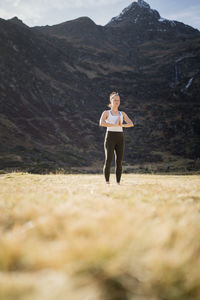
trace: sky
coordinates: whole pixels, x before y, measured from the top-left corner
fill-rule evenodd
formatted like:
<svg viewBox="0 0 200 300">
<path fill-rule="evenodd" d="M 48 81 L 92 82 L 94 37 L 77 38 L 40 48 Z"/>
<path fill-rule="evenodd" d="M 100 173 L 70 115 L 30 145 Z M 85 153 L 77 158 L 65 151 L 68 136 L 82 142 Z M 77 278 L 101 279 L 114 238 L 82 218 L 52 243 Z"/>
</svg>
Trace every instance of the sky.
<svg viewBox="0 0 200 300">
<path fill-rule="evenodd" d="M 0 18 L 9 19 L 16 16 L 20 19 L 27 25 L 31 27 L 35 26 L 50 25 L 58 24 L 66 21 L 75 19 L 79 17 L 86 16 L 90 18 L 98 25 L 104 25 L 108 23 L 112 17 L 117 16 L 126 7 L 134 1 L 128 0 L 73 0 L 0 0 Z M 161 16 L 170 20 L 176 20 L 182 22 L 200 30 L 200 0 L 147 0 L 146 2 L 150 5 L 152 9 L 156 9 L 160 14 Z"/>
</svg>

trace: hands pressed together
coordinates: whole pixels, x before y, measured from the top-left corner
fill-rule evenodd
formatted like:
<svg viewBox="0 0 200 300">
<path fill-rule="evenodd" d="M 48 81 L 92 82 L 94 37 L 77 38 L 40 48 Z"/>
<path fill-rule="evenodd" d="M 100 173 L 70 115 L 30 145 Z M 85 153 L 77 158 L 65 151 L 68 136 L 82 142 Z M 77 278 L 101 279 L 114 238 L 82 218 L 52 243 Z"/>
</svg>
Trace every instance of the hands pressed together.
<svg viewBox="0 0 200 300">
<path fill-rule="evenodd" d="M 133 127 L 134 125 L 132 121 L 130 120 L 131 121 L 126 123 L 128 124 L 122 124 L 120 116 L 119 117 L 117 121 L 116 125 L 122 127 Z"/>
<path fill-rule="evenodd" d="M 123 127 L 120 116 L 119 116 L 117 121 L 117 125 L 121 127 Z"/>
<path fill-rule="evenodd" d="M 124 117 L 126 124 L 122 124 L 124 123 L 121 121 L 120 115 L 117 120 L 114 124 L 108 121 L 107 122 L 106 116 L 106 112 L 105 110 L 101 117 L 99 122 L 100 126 L 111 127 L 119 126 L 122 127 L 132 127 L 134 126 L 133 122 L 129 119 L 127 115 L 125 113 Z"/>
</svg>

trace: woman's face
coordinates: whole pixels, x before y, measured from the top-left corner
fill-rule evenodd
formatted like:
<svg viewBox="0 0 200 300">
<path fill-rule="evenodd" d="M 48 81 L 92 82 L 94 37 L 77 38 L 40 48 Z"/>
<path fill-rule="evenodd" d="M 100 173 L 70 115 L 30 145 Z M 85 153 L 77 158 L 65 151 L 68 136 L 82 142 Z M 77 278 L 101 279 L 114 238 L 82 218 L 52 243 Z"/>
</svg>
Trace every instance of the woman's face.
<svg viewBox="0 0 200 300">
<path fill-rule="evenodd" d="M 115 95 L 117 96 L 113 96 L 113 99 L 112 97 L 111 102 L 112 106 L 117 107 L 120 105 L 120 99 L 119 95 Z"/>
</svg>

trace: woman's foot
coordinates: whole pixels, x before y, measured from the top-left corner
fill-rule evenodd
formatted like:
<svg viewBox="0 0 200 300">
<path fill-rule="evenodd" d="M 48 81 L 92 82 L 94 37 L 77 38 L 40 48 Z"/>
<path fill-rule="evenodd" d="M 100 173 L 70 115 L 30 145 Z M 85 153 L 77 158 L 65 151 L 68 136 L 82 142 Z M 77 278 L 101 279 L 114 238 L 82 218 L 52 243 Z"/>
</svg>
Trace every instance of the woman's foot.
<svg viewBox="0 0 200 300">
<path fill-rule="evenodd" d="M 110 182 L 108 181 L 106 181 L 106 184 L 110 184 Z"/>
<path fill-rule="evenodd" d="M 120 182 L 117 182 L 117 185 L 120 185 Z"/>
</svg>

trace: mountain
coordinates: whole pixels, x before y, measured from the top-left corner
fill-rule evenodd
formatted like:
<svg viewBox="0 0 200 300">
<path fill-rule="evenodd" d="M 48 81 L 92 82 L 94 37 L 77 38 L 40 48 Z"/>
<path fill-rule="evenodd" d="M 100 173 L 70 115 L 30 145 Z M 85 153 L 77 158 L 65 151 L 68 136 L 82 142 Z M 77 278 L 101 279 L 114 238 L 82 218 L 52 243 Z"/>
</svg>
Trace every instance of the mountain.
<svg viewBox="0 0 200 300">
<path fill-rule="evenodd" d="M 138 0 L 138 2 L 133 2 L 127 7 L 117 16 L 112 18 L 105 26 L 108 27 L 116 27 L 133 26 L 134 25 L 138 27 L 142 26 L 143 31 L 144 33 L 144 29 L 150 32 L 152 31 L 156 32 L 169 32 L 173 35 L 177 34 L 177 33 L 181 34 L 186 34 L 199 33 L 198 30 L 191 27 L 180 22 L 175 21 L 162 18 L 157 10 L 151 8 L 149 4 L 142 0 Z"/>
<path fill-rule="evenodd" d="M 97 25 L 88 17 L 82 17 L 51 26 L 41 26 L 29 27 L 16 17 L 8 20 L 0 19 L 0 168 L 2 172 L 15 169 L 33 172 L 47 172 L 61 169 L 67 172 L 102 172 L 104 157 L 103 141 L 106 129 L 98 126 L 98 122 L 103 110 L 107 109 L 108 97 L 109 93 L 116 89 L 120 94 L 121 98 L 120 110 L 124 110 L 135 123 L 135 127 L 124 129 L 126 141 L 126 148 L 124 160 L 124 171 L 148 172 L 153 171 L 198 171 L 200 164 L 199 154 L 200 150 L 199 141 L 200 129 L 199 108 L 200 86 L 200 31 L 178 21 L 164 19 L 144 1 L 138 0 L 124 9 L 118 16 L 114 17 L 104 26 Z"/>
<path fill-rule="evenodd" d="M 20 25 L 24 27 L 29 27 L 27 25 L 23 23 L 23 21 L 16 16 L 8 20 L 11 22 L 17 25 Z"/>
</svg>

